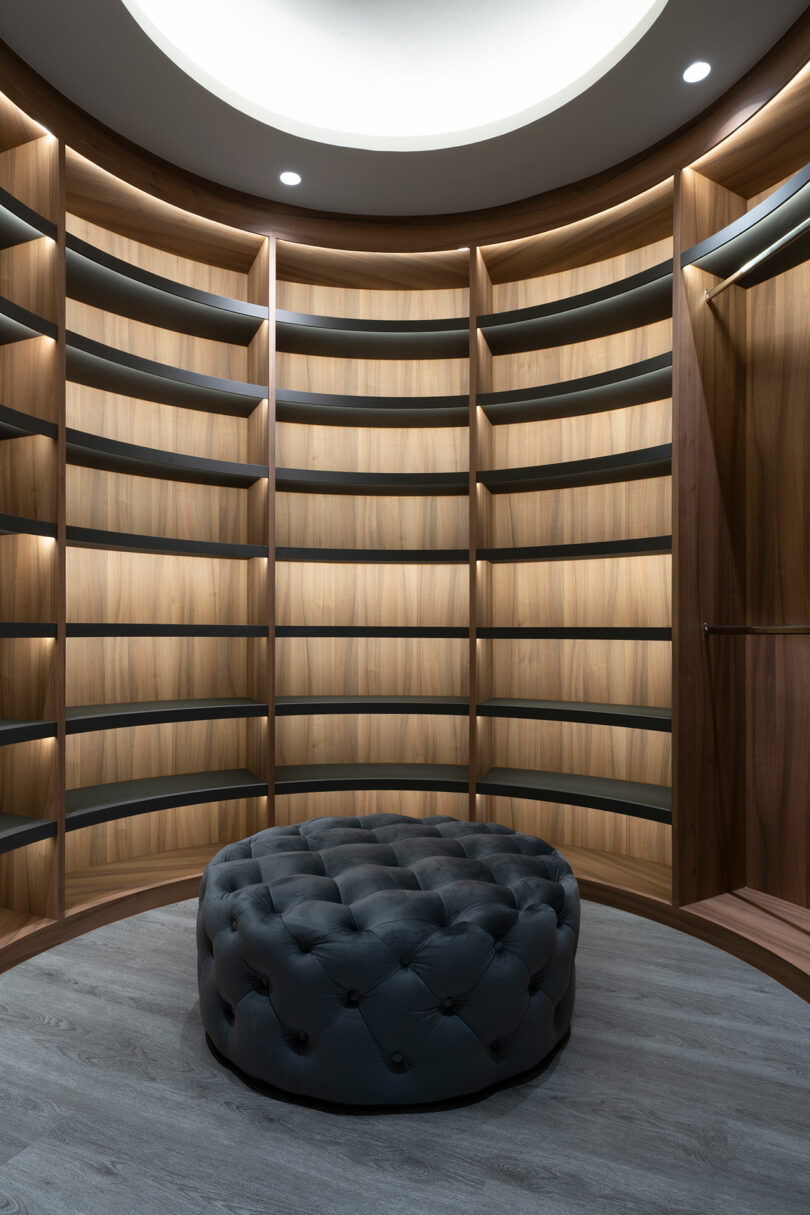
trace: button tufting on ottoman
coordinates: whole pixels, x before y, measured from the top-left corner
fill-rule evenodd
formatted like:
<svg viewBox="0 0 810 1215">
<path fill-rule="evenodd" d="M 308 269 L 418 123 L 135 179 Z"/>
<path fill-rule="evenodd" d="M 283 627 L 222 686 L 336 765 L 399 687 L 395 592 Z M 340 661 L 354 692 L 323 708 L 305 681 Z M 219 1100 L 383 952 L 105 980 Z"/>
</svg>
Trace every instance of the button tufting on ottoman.
<svg viewBox="0 0 810 1215">
<path fill-rule="evenodd" d="M 568 1032 L 574 998 L 574 962 L 579 926 L 579 891 L 567 861 L 544 841 L 493 823 L 469 823 L 441 816 L 419 819 L 380 813 L 355 819 L 326 818 L 270 829 L 221 850 L 208 864 L 201 885 L 197 932 L 200 1003 L 203 1025 L 217 1050 L 246 1074 L 289 1092 L 331 1102 L 362 1105 L 431 1102 L 475 1092 L 534 1068 Z"/>
</svg>

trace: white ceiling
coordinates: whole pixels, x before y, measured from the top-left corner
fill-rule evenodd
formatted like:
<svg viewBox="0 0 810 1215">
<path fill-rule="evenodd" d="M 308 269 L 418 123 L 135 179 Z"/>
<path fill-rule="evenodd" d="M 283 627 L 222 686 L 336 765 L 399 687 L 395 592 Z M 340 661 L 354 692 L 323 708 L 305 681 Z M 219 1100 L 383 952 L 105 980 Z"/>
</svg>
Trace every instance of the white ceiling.
<svg viewBox="0 0 810 1215">
<path fill-rule="evenodd" d="M 324 131 L 336 127 L 337 103 L 326 112 L 286 105 L 275 127 L 229 103 L 182 70 L 139 26 L 122 0 L 12 0 L 0 6 L 0 37 L 66 96 L 113 129 L 156 154 L 203 177 L 264 197 L 315 209 L 382 215 L 413 215 L 472 210 L 527 197 L 588 176 L 639 153 L 697 115 L 755 64 L 808 6 L 796 0 L 670 0 L 640 39 L 601 76 L 592 51 L 590 72 L 599 78 L 556 108 L 513 129 L 507 129 L 531 90 L 500 108 L 501 134 L 472 133 L 475 141 L 422 151 L 343 146 L 338 133 L 323 143 Z M 422 11 L 421 0 L 408 0 L 420 17 L 452 13 L 471 41 L 507 75 L 513 66 L 526 78 L 533 60 L 528 28 L 502 43 L 491 31 L 521 11 L 517 0 L 435 0 Z M 305 51 L 294 55 L 280 38 L 250 42 L 240 35 L 251 74 L 270 76 L 284 64 L 285 92 L 307 92 Z M 400 0 L 283 0 L 300 20 L 334 9 L 332 24 L 314 20 L 307 31 L 309 45 L 328 45 L 335 20 L 398 9 Z M 465 71 L 464 83 L 456 86 L 467 101 L 492 93 L 496 67 Z M 714 65 L 709 79 L 691 87 L 680 80 L 684 67 L 699 57 Z M 432 79 L 453 31 L 431 23 Z M 333 43 L 337 79 L 355 78 L 357 70 L 340 39 Z M 393 56 L 400 40 L 376 25 L 376 57 Z M 319 138 L 308 138 L 281 128 L 299 121 L 321 129 Z M 277 178 L 283 169 L 296 169 L 304 179 L 299 187 L 285 188 Z M 534 104 L 542 109 L 555 85 L 538 86 Z M 421 137 L 448 140 L 448 132 L 427 131 L 423 121 Z M 580 0 L 557 0 L 556 9 L 578 10 Z M 485 110 L 469 106 L 479 127 L 487 122 Z M 603 10 L 623 6 L 623 0 L 600 0 Z M 211 0 L 195 0 L 201 21 Z M 352 55 L 361 54 L 356 33 L 349 38 Z M 252 0 L 270 8 L 277 0 Z M 343 126 L 358 125 L 344 115 Z M 531 5 L 541 13 L 542 0 Z"/>
</svg>

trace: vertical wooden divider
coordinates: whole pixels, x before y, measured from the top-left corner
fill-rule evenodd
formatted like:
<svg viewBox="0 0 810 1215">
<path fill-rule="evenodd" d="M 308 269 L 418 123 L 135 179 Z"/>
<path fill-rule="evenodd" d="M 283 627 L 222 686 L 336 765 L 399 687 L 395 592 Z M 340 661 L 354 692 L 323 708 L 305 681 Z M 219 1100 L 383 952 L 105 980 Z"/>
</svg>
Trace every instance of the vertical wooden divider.
<svg viewBox="0 0 810 1215">
<path fill-rule="evenodd" d="M 57 346 L 55 395 L 57 404 L 56 499 L 56 542 L 54 580 L 54 615 L 56 626 L 52 674 L 53 707 L 56 724 L 56 779 L 55 784 L 57 835 L 54 853 L 54 879 L 51 884 L 48 913 L 49 918 L 62 920 L 65 914 L 65 853 L 66 723 L 66 330 L 67 291 L 66 282 L 66 169 L 64 140 L 58 141 L 56 185 L 57 201 L 57 253 L 54 270 L 56 280 L 54 287 L 57 315 Z"/>
</svg>

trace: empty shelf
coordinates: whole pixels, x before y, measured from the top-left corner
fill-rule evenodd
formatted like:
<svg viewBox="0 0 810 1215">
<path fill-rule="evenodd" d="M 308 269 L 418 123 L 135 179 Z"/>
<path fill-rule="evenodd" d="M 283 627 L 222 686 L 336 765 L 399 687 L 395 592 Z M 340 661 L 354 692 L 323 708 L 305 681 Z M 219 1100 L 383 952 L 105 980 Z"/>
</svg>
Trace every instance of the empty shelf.
<svg viewBox="0 0 810 1215">
<path fill-rule="evenodd" d="M 528 467 L 479 471 L 476 479 L 493 493 L 509 493 L 560 489 L 630 481 L 671 475 L 672 448 L 671 443 L 607 456 Z"/>
<path fill-rule="evenodd" d="M 268 316 L 268 308 L 202 291 L 147 271 L 100 250 L 69 233 L 66 238 L 67 293 L 69 297 L 103 310 L 161 327 L 204 338 L 246 346 Z"/>
<path fill-rule="evenodd" d="M 276 491 L 352 495 L 433 496 L 467 495 L 469 479 L 467 472 L 429 473 L 368 473 L 291 469 L 276 469 Z"/>
<path fill-rule="evenodd" d="M 276 561 L 307 562 L 394 564 L 467 564 L 470 552 L 466 549 L 426 549 L 420 550 L 400 549 L 341 549 L 277 547 L 275 553 Z"/>
<path fill-rule="evenodd" d="M 69 525 L 66 530 L 68 546 L 137 552 L 232 558 L 241 560 L 268 556 L 267 546 L 256 545 L 202 541 L 108 531 Z"/>
<path fill-rule="evenodd" d="M 268 790 L 267 784 L 245 769 L 237 769 L 147 778 L 72 789 L 66 791 L 66 830 L 73 830 L 130 816 L 174 807 L 265 796 Z"/>
<path fill-rule="evenodd" d="M 274 635 L 278 638 L 290 637 L 315 638 L 331 637 L 350 638 L 425 638 L 467 639 L 469 635 L 468 627 L 444 626 L 352 626 L 282 625 L 276 624 Z"/>
<path fill-rule="evenodd" d="M 51 838 L 55 838 L 57 829 L 55 821 L 33 818 L 20 815 L 0 814 L 0 854 L 7 853 L 30 844 Z"/>
<path fill-rule="evenodd" d="M 7 514 L 0 514 L 0 534 L 20 534 L 37 535 L 52 538 L 56 538 L 56 524 Z"/>
<path fill-rule="evenodd" d="M 669 398 L 672 392 L 672 354 L 668 353 L 604 373 L 532 388 L 479 394 L 478 402 L 493 425 L 558 418 L 607 411 Z"/>
<path fill-rule="evenodd" d="M 217 460 L 139 446 L 67 428 L 67 458 L 69 463 L 120 473 L 145 476 L 170 480 L 239 488 L 247 487 L 269 474 L 267 466 Z"/>
<path fill-rule="evenodd" d="M 327 714 L 410 714 L 467 716 L 470 703 L 466 697 L 358 695 L 354 696 L 334 695 L 305 696 L 278 696 L 275 702 L 275 713 L 276 717 L 285 716 Z"/>
<path fill-rule="evenodd" d="M 68 706 L 66 710 L 66 733 L 71 734 L 153 724 L 267 716 L 268 706 L 249 698 L 206 698 L 181 700 Z"/>
<path fill-rule="evenodd" d="M 276 415 L 278 421 L 311 424 L 362 427 L 456 427 L 467 426 L 469 421 L 469 398 L 465 395 L 434 397 L 365 397 L 315 393 L 279 388 L 276 392 Z"/>
<path fill-rule="evenodd" d="M 56 340 L 57 334 L 57 326 L 51 322 L 14 303 L 0 295 L 0 346 L 18 341 L 40 336 L 46 336 Z"/>
<path fill-rule="evenodd" d="M 97 623 L 69 622 L 66 627 L 66 637 L 254 637 L 267 637 L 268 630 L 266 625 L 181 624 L 103 622 Z M 55 636 L 55 626 L 42 626 L 54 628 Z"/>
<path fill-rule="evenodd" d="M 667 318 L 672 314 L 673 263 L 672 259 L 620 281 L 583 293 L 547 304 L 480 316 L 477 321 L 494 356 L 569 344 L 632 329 Z"/>
<path fill-rule="evenodd" d="M 562 702 L 530 699 L 490 698 L 477 706 L 478 716 L 590 723 L 664 732 L 671 732 L 671 712 L 670 708 L 578 702 Z"/>
<path fill-rule="evenodd" d="M 477 551 L 477 559 L 497 563 L 505 563 L 529 561 L 549 561 L 628 557 L 639 555 L 661 555 L 671 553 L 672 536 L 643 537 L 643 538 L 545 546 L 527 546 L 498 549 L 482 549 Z"/>
<path fill-rule="evenodd" d="M 521 639 L 560 640 L 619 640 L 672 641 L 672 627 L 574 626 L 545 626 L 541 627 L 525 626 L 518 627 L 492 626 L 477 626 L 477 637 L 484 639 Z"/>
<path fill-rule="evenodd" d="M 6 406 L 0 405 L 0 440 L 36 435 L 43 435 L 55 439 L 58 433 L 56 424 L 41 419 L 21 412 Z"/>
<path fill-rule="evenodd" d="M 46 236 L 55 240 L 57 235 L 57 226 L 40 215 L 4 189 L 0 188 L 0 249 L 7 249 Z"/>
<path fill-rule="evenodd" d="M 56 638 L 57 628 L 56 623 L 12 622 L 0 622 L 0 638 L 8 639 L 19 638 L 39 638 L 43 637 Z"/>
<path fill-rule="evenodd" d="M 0 718 L 0 746 L 14 743 L 56 736 L 56 725 L 55 721 L 7 719 Z"/>
<path fill-rule="evenodd" d="M 663 823 L 671 822 L 671 790 L 667 787 L 642 783 L 564 773 L 505 768 L 492 768 L 477 784 L 477 792 L 481 794 L 519 798 L 594 808 Z"/>
<path fill-rule="evenodd" d="M 414 790 L 456 792 L 466 793 L 468 789 L 468 771 L 467 766 L 427 764 L 323 764 L 277 767 L 275 771 L 275 791 L 277 795 L 307 792 L 354 790 Z"/>
<path fill-rule="evenodd" d="M 344 358 L 395 359 L 420 359 L 467 358 L 469 351 L 469 319 L 465 317 L 430 320 L 372 320 L 311 315 L 279 309 L 276 316 L 278 350 L 282 352 Z"/>
</svg>

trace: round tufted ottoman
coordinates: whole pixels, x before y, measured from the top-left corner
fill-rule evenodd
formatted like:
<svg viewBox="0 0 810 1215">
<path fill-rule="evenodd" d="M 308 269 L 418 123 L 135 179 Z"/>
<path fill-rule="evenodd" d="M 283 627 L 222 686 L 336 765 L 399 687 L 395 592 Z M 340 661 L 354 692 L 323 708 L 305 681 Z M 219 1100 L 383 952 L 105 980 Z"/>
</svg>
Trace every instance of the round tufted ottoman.
<svg viewBox="0 0 810 1215">
<path fill-rule="evenodd" d="M 566 860 L 545 842 L 496 824 L 380 814 L 353 819 L 325 818 L 267 830 L 223 849 L 210 861 L 202 880 L 198 917 L 198 972 L 202 1023 L 217 1050 L 246 1074 L 294 1094 L 331 1102 L 366 1105 L 432 1102 L 481 1090 L 535 1067 L 568 1031 L 574 999 L 574 961 L 579 925 L 579 890 Z"/>
</svg>

